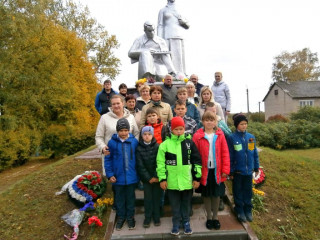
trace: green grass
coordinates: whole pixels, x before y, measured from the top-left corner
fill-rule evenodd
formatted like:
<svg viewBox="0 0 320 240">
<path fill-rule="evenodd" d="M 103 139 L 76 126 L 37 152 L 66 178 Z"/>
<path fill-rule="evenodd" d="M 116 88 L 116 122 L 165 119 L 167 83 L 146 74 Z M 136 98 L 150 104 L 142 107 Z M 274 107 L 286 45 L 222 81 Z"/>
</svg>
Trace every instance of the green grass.
<svg viewBox="0 0 320 240">
<path fill-rule="evenodd" d="M 320 239 L 320 183 L 320 176 L 319 172 L 320 168 L 320 149 L 278 151 L 267 148 L 263 148 L 263 150 L 260 154 L 260 163 L 264 168 L 267 178 L 266 183 L 259 189 L 267 193 L 264 201 L 267 212 L 256 212 L 253 223 L 251 225 L 259 238 L 267 240 L 272 239 L 300 239 L 309 240 Z"/>
<path fill-rule="evenodd" d="M 320 166 L 320 149 L 276 151 L 268 148 L 264 148 L 260 155 L 260 163 L 264 168 L 267 178 L 266 182 L 261 188 L 266 194 L 264 201 L 266 212 L 255 212 L 252 227 L 260 239 L 264 240 L 297 239 L 309 240 L 320 239 L 320 183 L 320 176 L 319 172 Z M 55 192 L 59 191 L 66 182 L 86 170 L 97 170 L 101 172 L 101 160 L 75 160 L 73 155 L 51 164 L 19 181 L 4 191 L 0 193 L 0 217 L 1 221 L 0 232 L 0 239 L 47 240 L 63 239 L 64 234 L 71 235 L 72 228 L 61 220 L 61 216 L 77 207 L 68 199 L 66 194 L 55 196 Z M 80 235 L 78 239 L 88 239 L 92 240 L 103 239 L 108 219 L 109 211 L 103 218 L 104 227 L 95 229 L 94 233 L 89 237 L 90 229 L 85 221 L 80 226 Z M 110 197 L 110 191 L 104 195 Z"/>
<path fill-rule="evenodd" d="M 39 171 L 30 175 L 19 181 L 9 188 L 0 194 L 0 217 L 1 221 L 0 234 L 0 239 L 8 239 L 13 240 L 18 239 L 31 240 L 50 240 L 63 239 L 63 234 L 71 235 L 73 229 L 68 225 L 62 221 L 61 216 L 74 209 L 77 208 L 68 198 L 66 194 L 55 196 L 55 192 L 59 191 L 64 184 L 75 176 L 82 173 L 86 170 L 97 170 L 101 173 L 101 160 L 74 160 L 74 156 L 70 156 L 45 167 Z M 102 239 L 105 232 L 105 227 L 100 228 L 96 228 L 93 234 L 89 236 L 90 230 L 88 224 L 85 222 L 80 225 L 79 239 Z M 102 220 L 106 227 L 109 214 L 105 214 Z M 107 192 L 104 197 L 111 195 Z"/>
</svg>

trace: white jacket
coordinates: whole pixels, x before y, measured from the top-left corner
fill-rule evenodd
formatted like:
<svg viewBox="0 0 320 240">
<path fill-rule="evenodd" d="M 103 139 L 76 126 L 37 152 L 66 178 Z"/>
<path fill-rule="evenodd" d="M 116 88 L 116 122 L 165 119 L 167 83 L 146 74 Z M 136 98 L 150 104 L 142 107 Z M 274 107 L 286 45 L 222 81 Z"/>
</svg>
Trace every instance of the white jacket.
<svg viewBox="0 0 320 240">
<path fill-rule="evenodd" d="M 119 118 L 116 114 L 113 113 L 111 109 L 108 113 L 102 115 L 98 124 L 95 137 L 96 144 L 100 152 L 102 152 L 102 149 L 107 145 L 113 134 L 117 133 L 116 129 L 116 125 Z M 124 109 L 124 114 L 123 118 L 127 119 L 130 125 L 130 133 L 132 133 L 138 140 L 139 134 L 139 130 L 136 123 L 135 117 L 126 109 Z"/>
<path fill-rule="evenodd" d="M 216 102 L 220 103 L 221 106 L 223 110 L 230 111 L 231 109 L 231 100 L 229 88 L 227 84 L 223 81 L 217 82 L 215 80 L 211 88 L 211 89 L 214 95 L 214 98 Z"/>
</svg>

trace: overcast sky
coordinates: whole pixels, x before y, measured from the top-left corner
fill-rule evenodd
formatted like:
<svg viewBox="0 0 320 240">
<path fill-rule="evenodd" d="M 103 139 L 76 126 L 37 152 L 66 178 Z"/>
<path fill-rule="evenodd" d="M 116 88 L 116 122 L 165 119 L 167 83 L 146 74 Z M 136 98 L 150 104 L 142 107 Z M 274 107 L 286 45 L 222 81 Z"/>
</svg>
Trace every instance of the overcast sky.
<svg viewBox="0 0 320 240">
<path fill-rule="evenodd" d="M 272 80 L 271 76 L 274 57 L 278 55 L 283 51 L 295 51 L 308 47 L 313 52 L 320 53 L 320 0 L 259 0 L 225 0 L 221 1 L 211 0 L 176 0 L 177 8 L 182 15 L 189 20 L 190 28 L 185 33 L 186 69 L 188 75 L 195 73 L 199 75 L 199 82 L 211 86 L 214 79 L 214 72 L 219 71 L 223 72 L 223 78 L 229 85 L 231 91 L 232 103 L 231 112 L 247 112 L 246 88 L 249 89 L 250 112 L 258 111 L 258 102 L 262 101 L 267 92 Z M 121 73 L 113 84 L 113 88 L 118 89 L 118 85 L 123 82 L 132 87 L 137 79 L 138 65 L 131 63 L 127 54 L 134 40 L 143 34 L 143 24 L 147 19 L 157 25 L 158 11 L 167 4 L 167 0 L 79 0 L 82 4 L 88 6 L 92 16 L 108 30 L 109 34 L 116 35 L 120 45 L 119 49 L 115 51 L 115 55 L 121 60 Z M 263 102 L 260 110 L 264 110 Z"/>
</svg>

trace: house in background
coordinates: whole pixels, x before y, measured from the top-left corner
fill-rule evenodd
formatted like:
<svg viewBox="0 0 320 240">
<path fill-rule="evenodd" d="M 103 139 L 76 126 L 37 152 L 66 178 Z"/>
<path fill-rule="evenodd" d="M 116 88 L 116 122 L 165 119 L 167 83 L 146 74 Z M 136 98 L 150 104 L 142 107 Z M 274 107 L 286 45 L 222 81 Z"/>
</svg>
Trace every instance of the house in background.
<svg viewBox="0 0 320 240">
<path fill-rule="evenodd" d="M 288 82 L 275 82 L 270 88 L 263 100 L 265 107 L 265 119 L 267 119 L 271 116 L 278 114 L 288 117 L 290 113 L 295 112 L 301 107 L 306 106 L 316 106 L 320 107 L 320 81 L 306 81 Z"/>
</svg>

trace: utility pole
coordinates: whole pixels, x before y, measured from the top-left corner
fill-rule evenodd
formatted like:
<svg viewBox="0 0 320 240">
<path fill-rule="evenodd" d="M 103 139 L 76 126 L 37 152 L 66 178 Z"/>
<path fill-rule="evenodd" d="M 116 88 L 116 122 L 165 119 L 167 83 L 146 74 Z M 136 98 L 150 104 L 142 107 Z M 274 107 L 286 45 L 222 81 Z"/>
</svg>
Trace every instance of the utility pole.
<svg viewBox="0 0 320 240">
<path fill-rule="evenodd" d="M 259 106 L 259 122 L 261 118 L 260 113 L 260 104 L 261 102 L 260 101 L 258 102 Z"/>
<path fill-rule="evenodd" d="M 249 93 L 248 86 L 246 90 L 247 96 L 247 109 L 248 115 L 250 113 L 249 108 Z"/>
</svg>

